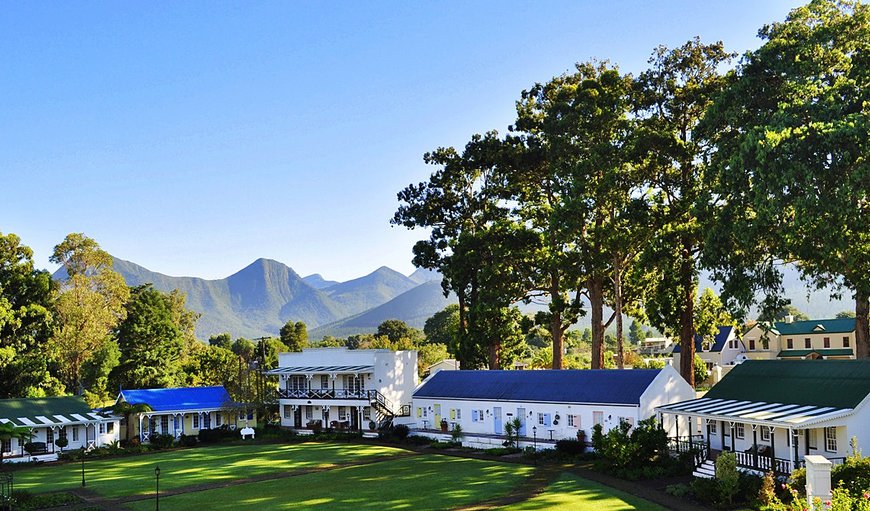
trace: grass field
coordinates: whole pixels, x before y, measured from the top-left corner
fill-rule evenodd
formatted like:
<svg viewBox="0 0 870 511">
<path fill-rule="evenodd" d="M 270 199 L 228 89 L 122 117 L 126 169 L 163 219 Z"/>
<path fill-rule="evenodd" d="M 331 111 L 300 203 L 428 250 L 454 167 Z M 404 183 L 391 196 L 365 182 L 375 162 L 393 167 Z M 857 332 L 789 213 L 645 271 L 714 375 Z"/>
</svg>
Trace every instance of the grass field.
<svg viewBox="0 0 870 511">
<path fill-rule="evenodd" d="M 320 467 L 384 456 L 398 455 L 407 451 L 380 446 L 334 443 L 304 443 L 300 444 L 244 444 L 224 445 L 159 452 L 154 454 L 86 461 L 86 480 L 88 489 L 108 498 L 152 493 L 154 489 L 154 467 L 159 466 L 161 470 L 160 488 L 165 491 L 194 485 L 227 481 L 279 472 Z M 23 470 L 15 473 L 15 489 L 43 492 L 79 488 L 81 479 L 80 466 L 77 462 L 56 466 L 49 466 Z"/>
<path fill-rule="evenodd" d="M 446 509 L 483 500 L 507 493 L 534 471 L 532 467 L 434 455 L 422 455 L 370 465 L 356 466 L 277 480 L 245 484 L 245 497 L 239 497 L 238 486 L 161 498 L 160 508 L 167 511 L 192 509 L 202 502 L 208 502 L 210 511 L 257 509 L 310 509 L 327 510 L 350 509 Z M 131 510 L 150 510 L 155 507 L 152 500 L 127 504 Z"/>
<path fill-rule="evenodd" d="M 517 490 L 531 485 L 538 489 L 550 478 L 531 477 L 537 470 L 532 466 L 431 454 L 421 454 L 390 447 L 355 444 L 313 442 L 298 444 L 236 444 L 167 451 L 144 455 L 105 459 L 86 462 L 87 489 L 106 500 L 107 509 L 154 510 L 154 466 L 160 466 L 161 509 L 166 511 L 194 509 L 205 506 L 209 511 L 257 509 L 393 509 L 442 510 L 483 503 L 511 502 L 533 491 Z M 594 509 L 598 511 L 618 511 L 636 509 L 643 511 L 663 511 L 660 507 L 643 500 L 564 472 L 539 494 L 503 509 Z M 15 488 L 37 493 L 80 488 L 80 464 L 70 463 L 15 471 Z M 266 476 L 264 480 L 241 480 Z"/>
<path fill-rule="evenodd" d="M 631 495 L 564 472 L 561 477 L 547 487 L 544 492 L 524 502 L 508 506 L 500 509 L 515 511 L 522 510 L 563 509 L 583 509 L 599 511 L 626 511 L 630 510 L 651 511 L 665 511 L 665 508 Z"/>
</svg>

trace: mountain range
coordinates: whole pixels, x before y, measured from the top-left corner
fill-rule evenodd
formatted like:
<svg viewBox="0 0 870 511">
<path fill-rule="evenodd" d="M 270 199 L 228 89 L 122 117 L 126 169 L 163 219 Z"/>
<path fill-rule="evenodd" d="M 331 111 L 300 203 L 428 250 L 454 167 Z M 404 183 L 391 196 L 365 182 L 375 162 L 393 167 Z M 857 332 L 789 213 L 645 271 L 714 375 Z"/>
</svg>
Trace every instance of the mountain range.
<svg viewBox="0 0 870 511">
<path fill-rule="evenodd" d="M 228 331 L 233 336 L 253 338 L 277 335 L 281 327 L 289 320 L 306 322 L 311 340 L 317 340 L 327 335 L 342 337 L 353 334 L 374 332 L 380 323 L 389 319 L 399 319 L 416 328 L 422 328 L 428 318 L 456 300 L 454 296 L 444 297 L 438 272 L 419 269 L 408 276 L 384 266 L 367 275 L 344 282 L 330 281 L 318 273 L 302 277 L 286 264 L 268 259 L 259 259 L 234 274 L 222 279 L 210 280 L 194 277 L 174 277 L 155 272 L 129 261 L 114 258 L 114 267 L 130 286 L 151 283 L 156 289 L 167 292 L 177 289 L 187 295 L 187 308 L 201 314 L 196 331 L 198 339 L 206 339 L 212 335 Z M 794 270 L 786 270 L 785 275 L 785 294 L 797 308 L 814 318 L 833 317 L 838 311 L 854 309 L 854 305 L 847 296 L 842 300 L 829 300 L 829 290 L 809 292 Z M 547 306 L 539 304 L 519 305 L 524 312 L 533 313 Z M 718 286 L 702 275 L 700 288 L 711 287 L 718 291 Z M 66 276 L 63 267 L 55 272 L 54 278 L 62 280 Z M 590 326 L 587 316 L 580 319 L 578 327 Z"/>
</svg>

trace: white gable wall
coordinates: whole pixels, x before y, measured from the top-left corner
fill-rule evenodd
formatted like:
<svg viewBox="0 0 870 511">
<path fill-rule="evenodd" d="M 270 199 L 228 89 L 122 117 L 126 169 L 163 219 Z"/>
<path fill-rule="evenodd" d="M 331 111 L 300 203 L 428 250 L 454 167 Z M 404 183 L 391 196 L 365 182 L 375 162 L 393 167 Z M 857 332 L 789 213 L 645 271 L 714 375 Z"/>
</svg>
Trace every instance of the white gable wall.
<svg viewBox="0 0 870 511">
<path fill-rule="evenodd" d="M 654 416 L 656 407 L 678 402 L 691 400 L 696 398 L 696 392 L 685 380 L 674 367 L 667 365 L 659 373 L 640 397 L 639 415 L 642 420 Z M 674 416 L 663 416 L 665 430 L 670 431 L 673 426 Z M 690 428 L 687 420 L 680 424 L 681 431 L 687 432 Z"/>
</svg>

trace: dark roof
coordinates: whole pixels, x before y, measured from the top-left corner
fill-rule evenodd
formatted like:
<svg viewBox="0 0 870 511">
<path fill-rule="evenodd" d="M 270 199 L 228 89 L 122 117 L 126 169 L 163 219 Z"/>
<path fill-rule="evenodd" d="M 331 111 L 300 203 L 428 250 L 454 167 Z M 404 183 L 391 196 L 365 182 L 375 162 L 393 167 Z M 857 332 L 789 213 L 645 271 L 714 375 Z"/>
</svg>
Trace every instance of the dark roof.
<svg viewBox="0 0 870 511">
<path fill-rule="evenodd" d="M 714 339 L 714 343 L 709 351 L 712 352 L 720 352 L 724 347 L 730 335 L 734 328 L 733 326 L 721 326 Z M 701 335 L 695 334 L 695 352 L 702 352 L 702 343 L 703 339 Z M 679 343 L 676 343 L 673 352 L 676 353 L 680 353 L 680 347 Z"/>
<path fill-rule="evenodd" d="M 0 422 L 10 421 L 19 426 L 37 426 L 87 422 L 99 420 L 100 416 L 95 414 L 81 396 L 66 396 L 62 397 L 54 397 L 23 399 L 8 399 L 0 400 Z"/>
<path fill-rule="evenodd" d="M 192 387 L 176 388 L 129 390 L 122 390 L 119 397 L 130 404 L 147 404 L 155 411 L 193 410 L 200 409 L 219 409 L 234 404 L 223 386 L 213 386 L 209 387 Z"/>
<path fill-rule="evenodd" d="M 792 350 L 783 350 L 776 356 L 780 358 L 791 357 L 799 357 L 803 358 L 812 353 L 818 354 L 822 356 L 849 356 L 853 355 L 853 351 L 849 348 L 831 348 L 827 349 L 814 349 Z"/>
<path fill-rule="evenodd" d="M 703 397 L 714 399 L 730 399 L 813 406 L 826 406 L 840 408 L 855 408 L 870 392 L 870 360 L 748 360 L 736 366 Z"/>
<path fill-rule="evenodd" d="M 517 371 L 491 370 L 474 371 L 470 370 L 443 370 L 430 377 L 414 394 L 414 398 L 435 398 L 472 399 L 498 401 L 638 404 L 641 396 L 661 370 L 521 370 Z"/>
<path fill-rule="evenodd" d="M 800 335 L 830 333 L 850 333 L 855 331 L 856 326 L 856 322 L 855 318 L 845 318 L 843 319 L 832 319 L 814 320 L 796 321 L 791 323 L 781 322 L 776 322 L 774 325 L 776 330 L 782 335 Z"/>
</svg>

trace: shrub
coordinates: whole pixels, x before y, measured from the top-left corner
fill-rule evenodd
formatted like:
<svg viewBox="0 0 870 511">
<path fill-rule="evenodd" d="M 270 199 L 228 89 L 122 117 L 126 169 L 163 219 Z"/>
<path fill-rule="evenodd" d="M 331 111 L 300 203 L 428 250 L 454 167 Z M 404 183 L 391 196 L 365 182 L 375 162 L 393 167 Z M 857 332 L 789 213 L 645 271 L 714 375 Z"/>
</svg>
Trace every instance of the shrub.
<svg viewBox="0 0 870 511">
<path fill-rule="evenodd" d="M 215 443 L 227 440 L 239 438 L 239 433 L 228 428 L 222 427 L 214 429 L 200 430 L 198 436 L 200 442 L 205 443 Z"/>
<path fill-rule="evenodd" d="M 665 489 L 665 492 L 675 497 L 682 498 L 692 494 L 692 489 L 686 484 L 679 483 L 677 484 L 668 485 Z"/>
<path fill-rule="evenodd" d="M 595 465 L 598 469 L 626 479 L 652 478 L 679 473 L 686 469 L 683 465 L 670 457 L 667 446 L 667 433 L 659 427 L 654 418 L 640 421 L 634 429 L 628 423 L 623 423 L 604 434 L 600 425 L 596 425 L 593 429 L 592 442 L 599 459 Z"/>
<path fill-rule="evenodd" d="M 461 444 L 464 433 L 461 426 L 459 424 L 455 424 L 451 432 L 451 437 L 454 444 Z"/>
<path fill-rule="evenodd" d="M 169 434 L 152 434 L 149 438 L 149 442 L 152 449 L 163 449 L 171 447 L 174 444 L 175 440 L 174 436 Z"/>
<path fill-rule="evenodd" d="M 691 490 L 697 500 L 702 503 L 710 505 L 716 505 L 718 504 L 721 493 L 719 486 L 719 481 L 715 479 L 701 478 L 695 478 L 691 484 Z"/>
<path fill-rule="evenodd" d="M 67 447 L 69 443 L 67 438 L 63 437 L 60 437 L 55 440 L 54 444 L 61 449 L 61 451 L 66 447 Z"/>
<path fill-rule="evenodd" d="M 577 456 L 583 454 L 586 449 L 586 443 L 579 440 L 564 439 L 556 442 L 555 448 L 558 453 L 570 456 Z"/>
<path fill-rule="evenodd" d="M 196 446 L 198 442 L 196 436 L 190 435 L 186 435 L 182 434 L 177 440 L 177 444 L 182 447 L 191 447 Z"/>
<path fill-rule="evenodd" d="M 762 480 L 761 486 L 759 490 L 757 499 L 759 504 L 763 506 L 769 506 L 775 497 L 775 487 L 776 481 L 772 471 L 768 471 L 765 475 Z"/>
<path fill-rule="evenodd" d="M 721 502 L 732 505 L 734 496 L 738 490 L 739 478 L 736 465 L 736 455 L 732 452 L 722 452 L 715 461 L 715 476 L 719 483 L 720 496 Z"/>
<path fill-rule="evenodd" d="M 502 456 L 511 454 L 515 454 L 521 452 L 519 448 L 505 447 L 498 447 L 496 448 L 485 449 L 483 452 L 486 454 L 496 456 Z"/>
</svg>

